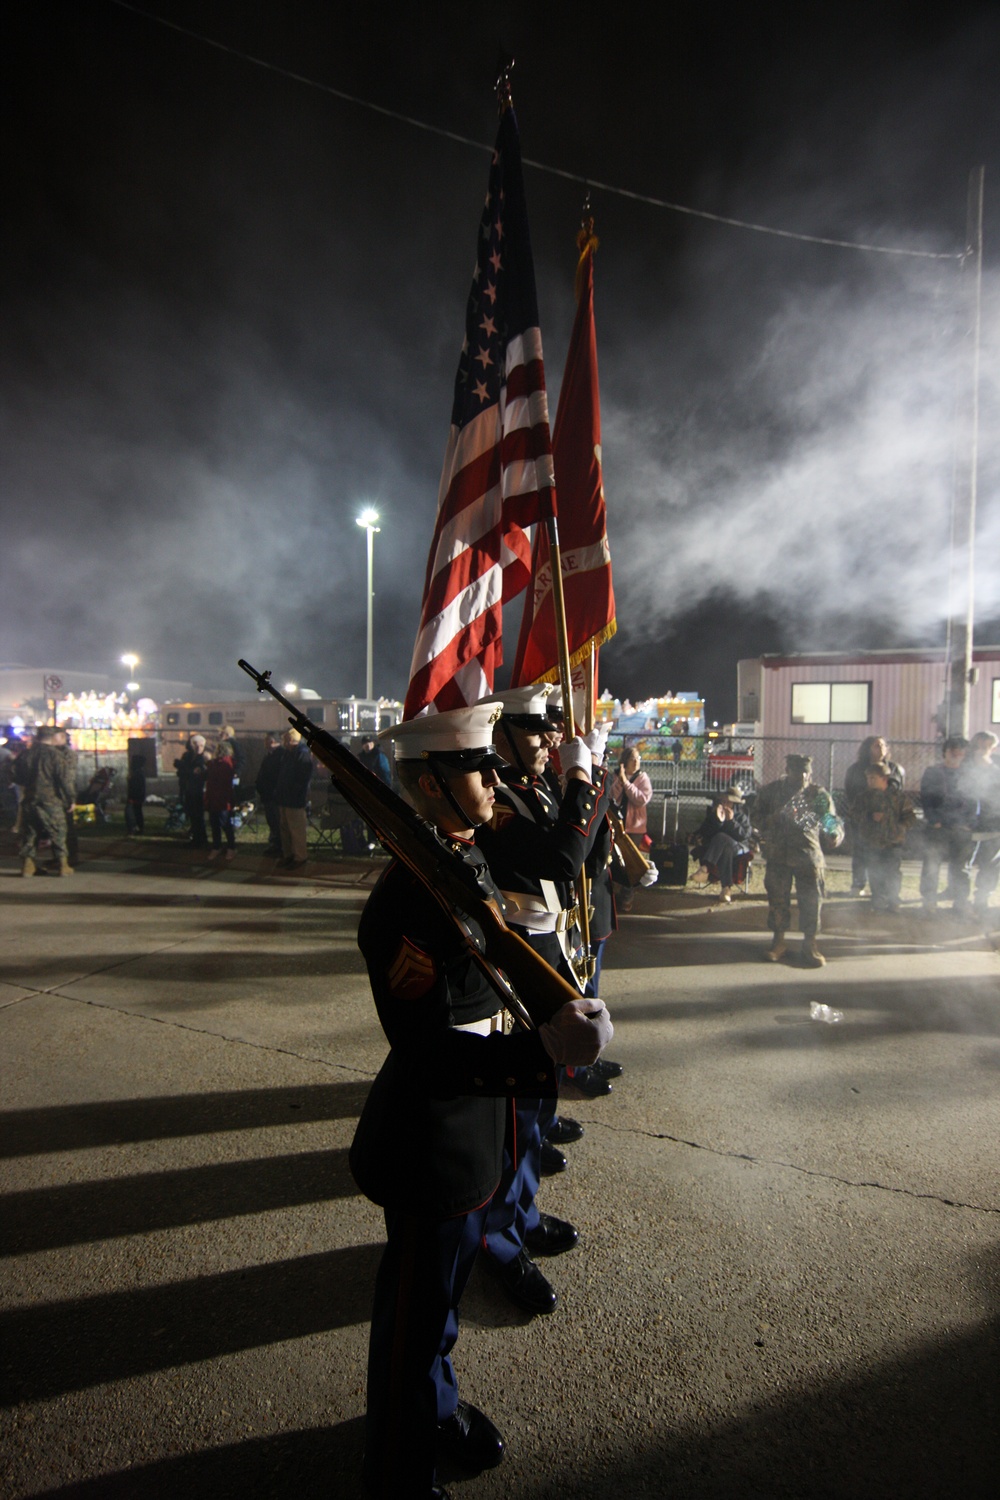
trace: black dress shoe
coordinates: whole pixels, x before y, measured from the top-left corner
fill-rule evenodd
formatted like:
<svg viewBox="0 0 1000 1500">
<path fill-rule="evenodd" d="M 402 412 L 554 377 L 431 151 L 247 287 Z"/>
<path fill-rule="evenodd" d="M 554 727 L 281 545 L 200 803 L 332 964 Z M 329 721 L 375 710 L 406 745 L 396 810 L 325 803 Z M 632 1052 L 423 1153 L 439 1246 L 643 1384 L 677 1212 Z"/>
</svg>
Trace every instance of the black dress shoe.
<svg viewBox="0 0 1000 1500">
<path fill-rule="evenodd" d="M 612 1093 L 612 1085 L 607 1079 L 600 1076 L 592 1066 L 576 1067 L 572 1075 L 567 1075 L 565 1081 L 566 1089 L 570 1096 L 578 1095 L 588 1098 L 601 1097 Z"/>
<path fill-rule="evenodd" d="M 503 1264 L 488 1254 L 481 1258 L 492 1275 L 497 1279 L 513 1302 L 528 1312 L 534 1314 L 548 1314 L 554 1311 L 557 1303 L 557 1293 L 523 1248 L 514 1260 Z"/>
<path fill-rule="evenodd" d="M 470 1474 L 476 1474 L 498 1465 L 504 1456 L 505 1442 L 499 1431 L 484 1413 L 472 1404 L 459 1400 L 456 1411 L 449 1419 L 438 1426 L 438 1454 Z"/>
<path fill-rule="evenodd" d="M 575 1120 L 564 1116 L 556 1116 L 545 1136 L 545 1140 L 548 1144 L 557 1146 L 572 1143 L 582 1138 L 584 1131 L 583 1126 Z"/>
<path fill-rule="evenodd" d="M 600 1057 L 592 1066 L 592 1070 L 600 1076 L 606 1079 L 613 1079 L 621 1076 L 624 1070 L 623 1065 L 617 1062 Z"/>
<path fill-rule="evenodd" d="M 574 1247 L 578 1241 L 578 1231 L 573 1225 L 554 1216 L 540 1212 L 538 1226 L 524 1234 L 524 1247 L 534 1255 L 558 1255 Z"/>
<path fill-rule="evenodd" d="M 547 1140 L 542 1142 L 540 1152 L 540 1171 L 542 1176 L 552 1176 L 565 1170 L 567 1166 L 567 1157 Z"/>
</svg>

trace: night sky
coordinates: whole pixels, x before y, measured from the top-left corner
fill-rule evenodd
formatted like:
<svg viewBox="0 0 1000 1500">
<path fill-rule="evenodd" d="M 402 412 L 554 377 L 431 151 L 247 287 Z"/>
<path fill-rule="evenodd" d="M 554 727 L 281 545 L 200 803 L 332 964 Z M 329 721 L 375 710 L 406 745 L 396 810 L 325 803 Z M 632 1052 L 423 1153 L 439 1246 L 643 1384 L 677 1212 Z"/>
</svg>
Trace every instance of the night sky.
<svg viewBox="0 0 1000 1500">
<path fill-rule="evenodd" d="M 108 0 L 16 0 L 4 8 L 2 315 L 2 661 L 109 672 L 133 649 L 147 674 L 243 691 L 238 655 L 330 696 L 364 692 L 365 540 L 354 519 L 365 504 L 382 513 L 375 549 L 375 691 L 403 697 L 417 620 L 496 110 L 493 89 L 500 46 L 517 55 L 513 90 L 525 157 L 571 175 L 525 169 L 552 417 L 573 314 L 574 243 L 586 180 L 798 233 L 937 253 L 942 259 L 862 253 L 725 227 L 593 187 L 604 470 L 620 633 L 602 653 L 601 685 L 621 697 L 698 689 L 719 721 L 735 714 L 735 661 L 762 652 L 938 643 L 947 613 L 950 504 L 967 445 L 971 270 L 962 268 L 969 169 L 986 165 L 977 612 L 980 642 L 1000 640 L 1000 275 L 1000 9 L 995 5 L 597 5 L 595 21 L 578 5 L 448 3 L 370 6 L 290 0 L 156 0 L 131 7 Z M 454 141 L 280 75 L 153 20 L 143 10 L 308 79 L 477 143 Z"/>
</svg>

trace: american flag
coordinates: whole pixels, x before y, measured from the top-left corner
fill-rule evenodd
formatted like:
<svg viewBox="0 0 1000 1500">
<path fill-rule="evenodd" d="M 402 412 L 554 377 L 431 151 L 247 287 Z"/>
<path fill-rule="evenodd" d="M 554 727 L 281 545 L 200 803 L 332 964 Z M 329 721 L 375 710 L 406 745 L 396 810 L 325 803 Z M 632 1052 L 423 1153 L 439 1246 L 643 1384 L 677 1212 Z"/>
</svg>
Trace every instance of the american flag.
<svg viewBox="0 0 1000 1500">
<path fill-rule="evenodd" d="M 508 105 L 501 116 L 479 231 L 477 261 L 467 307 L 465 336 L 456 378 L 452 419 L 439 492 L 437 518 L 428 563 L 420 625 L 414 650 L 403 717 L 469 705 L 493 690 L 495 668 L 502 662 L 502 605 L 525 588 L 530 579 L 530 541 L 524 530 L 554 513 L 555 498 L 547 397 L 517 127 L 513 111 Z"/>
</svg>

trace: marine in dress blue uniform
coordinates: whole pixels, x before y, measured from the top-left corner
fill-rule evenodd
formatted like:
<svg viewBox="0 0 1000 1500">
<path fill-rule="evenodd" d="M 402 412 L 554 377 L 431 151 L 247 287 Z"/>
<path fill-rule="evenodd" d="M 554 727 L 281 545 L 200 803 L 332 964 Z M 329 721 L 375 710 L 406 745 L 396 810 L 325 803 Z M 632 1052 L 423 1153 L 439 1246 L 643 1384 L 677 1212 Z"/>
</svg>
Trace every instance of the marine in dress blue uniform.
<svg viewBox="0 0 1000 1500">
<path fill-rule="evenodd" d="M 595 772 L 588 748 L 577 738 L 562 752 L 568 771 L 564 793 L 558 801 L 544 777 L 548 756 L 546 703 L 553 686 L 545 684 L 506 690 L 489 701 L 501 702 L 503 713 L 494 733 L 496 745 L 508 763 L 501 769 L 492 821 L 475 835 L 507 904 L 507 918 L 539 955 L 572 982 L 576 981 L 564 946 L 573 908 L 572 880 L 580 871 L 603 822 L 606 803 L 601 775 Z M 532 1252 L 551 1255 L 570 1249 L 578 1239 L 574 1226 L 539 1211 L 535 1200 L 541 1176 L 543 1142 L 556 1116 L 555 1096 L 517 1098 L 513 1130 L 508 1131 L 502 1179 L 487 1218 L 484 1240 L 490 1267 L 515 1301 L 530 1312 L 549 1313 L 556 1307 L 557 1294 L 532 1259 Z"/>
<path fill-rule="evenodd" d="M 555 1060 L 580 1050 L 595 1056 L 611 1031 L 601 1002 L 571 1002 L 540 1030 L 506 1032 L 496 995 L 471 957 L 467 944 L 423 884 L 395 861 L 384 872 L 365 909 L 358 932 L 379 1016 L 391 1048 L 364 1106 L 350 1154 L 351 1171 L 361 1191 L 384 1210 L 388 1243 L 376 1279 L 369 1350 L 365 1466 L 365 1494 L 384 1500 L 424 1500 L 445 1493 L 435 1485 L 435 1459 L 443 1444 L 453 1460 L 473 1472 L 501 1461 L 505 1445 L 496 1428 L 479 1410 L 460 1400 L 450 1356 L 458 1332 L 458 1305 L 479 1247 L 489 1204 L 500 1177 L 507 1115 L 517 1092 L 553 1098 L 557 1087 Z M 477 707 L 410 721 L 391 730 L 400 779 L 417 811 L 434 823 L 481 892 L 496 893 L 483 856 L 472 841 L 474 829 L 492 815 L 497 759 L 489 742 L 493 708 Z"/>
</svg>

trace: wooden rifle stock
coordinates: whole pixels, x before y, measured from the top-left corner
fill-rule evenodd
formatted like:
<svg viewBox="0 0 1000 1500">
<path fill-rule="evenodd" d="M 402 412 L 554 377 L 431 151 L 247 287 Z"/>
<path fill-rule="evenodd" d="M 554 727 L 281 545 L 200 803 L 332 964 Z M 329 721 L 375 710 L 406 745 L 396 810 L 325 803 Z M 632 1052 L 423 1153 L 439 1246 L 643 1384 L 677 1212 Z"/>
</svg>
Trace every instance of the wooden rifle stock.
<svg viewBox="0 0 1000 1500">
<path fill-rule="evenodd" d="M 626 831 L 619 811 L 613 804 L 609 804 L 608 815 L 611 824 L 614 840 L 620 851 L 630 886 L 637 886 L 643 877 L 652 867 L 652 863 Z"/>
<path fill-rule="evenodd" d="M 375 829 L 382 845 L 420 881 L 460 932 L 472 956 L 493 987 L 504 1007 L 528 1028 L 547 1022 L 567 1001 L 580 999 L 579 991 L 561 978 L 506 922 L 497 899 L 476 885 L 473 871 L 458 859 L 444 837 L 332 736 L 309 719 L 270 684 L 270 672 L 259 673 L 242 658 L 237 664 L 255 681 L 259 692 L 267 692 L 287 710 L 289 721 L 318 760 L 327 767 L 339 791 L 367 824 Z M 470 924 L 475 923 L 484 936 L 481 946 Z"/>
</svg>

